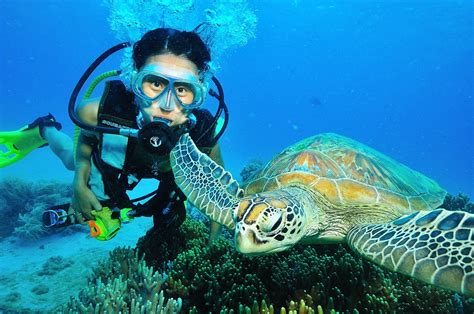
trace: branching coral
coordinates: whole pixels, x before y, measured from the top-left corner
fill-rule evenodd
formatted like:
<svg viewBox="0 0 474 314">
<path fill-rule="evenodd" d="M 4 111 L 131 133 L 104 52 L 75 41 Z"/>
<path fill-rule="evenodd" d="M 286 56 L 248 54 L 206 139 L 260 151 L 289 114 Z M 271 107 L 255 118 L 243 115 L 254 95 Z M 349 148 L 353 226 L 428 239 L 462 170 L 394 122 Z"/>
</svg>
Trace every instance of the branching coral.
<svg viewBox="0 0 474 314">
<path fill-rule="evenodd" d="M 252 258 L 244 256 L 237 252 L 229 239 L 221 238 L 208 245 L 206 227 L 200 222 L 187 220 L 178 230 L 164 232 L 159 230 L 153 230 L 140 242 L 143 251 L 159 254 L 161 249 L 168 256 L 177 255 L 168 262 L 159 255 L 148 256 L 147 260 L 161 270 L 169 270 L 169 278 L 165 283 L 166 277 L 147 265 L 134 249 L 121 249 L 114 251 L 109 259 L 96 269 L 88 287 L 80 295 L 79 300 L 71 299 L 68 308 L 81 313 L 104 312 L 157 311 L 166 307 L 165 297 L 170 297 L 179 301 L 169 301 L 167 312 L 177 308 L 194 313 L 210 312 L 218 313 L 332 313 L 336 310 L 355 313 L 364 312 L 453 312 L 457 309 L 468 309 L 470 302 L 444 291 L 398 274 L 385 271 L 377 266 L 358 257 L 343 245 L 298 246 L 286 252 Z M 260 305 L 252 300 L 263 300 Z M 302 300 L 297 304 L 289 300 Z M 146 248 L 152 244 L 152 249 Z"/>
<path fill-rule="evenodd" d="M 236 313 L 335 313 L 335 310 L 354 313 L 365 312 L 448 312 L 469 311 L 472 306 L 472 301 L 395 273 L 388 272 L 371 263 L 360 258 L 343 245 L 298 246 L 282 253 L 250 258 L 236 252 L 231 240 L 222 237 L 207 246 L 208 233 L 204 223 L 187 219 L 178 230 L 152 229 L 139 242 L 140 254 L 146 252 L 149 265 L 161 270 L 157 272 L 147 265 L 136 250 L 118 249 L 111 254 L 110 258 L 96 269 L 88 287 L 80 295 L 79 299 L 71 299 L 67 307 L 68 311 L 84 313 L 103 312 L 132 312 L 171 313 L 181 309 L 195 313 L 207 312 Z M 465 208 L 468 203 L 464 198 L 450 203 Z M 169 270 L 169 281 L 160 271 Z M 288 300 L 301 300 L 298 304 Z M 260 304 L 252 300 L 264 300 Z M 173 297 L 166 302 L 165 297 Z"/>
<path fill-rule="evenodd" d="M 240 304 L 236 310 L 232 309 L 231 310 L 223 309 L 218 313 L 223 314 L 272 314 L 276 313 L 285 314 L 312 314 L 316 313 L 320 314 L 329 313 L 337 313 L 334 309 L 324 312 L 321 306 L 317 306 L 313 307 L 309 305 L 302 299 L 298 302 L 290 301 L 287 307 L 281 307 L 279 311 L 274 309 L 273 305 L 271 304 L 268 306 L 265 300 L 262 300 L 260 304 L 256 301 L 254 301 L 252 306 L 250 307 L 246 305 Z M 189 314 L 199 314 L 198 310 L 194 307 L 189 311 Z M 358 313 L 355 310 L 354 313 Z"/>
<path fill-rule="evenodd" d="M 356 309 L 360 311 L 372 310 L 384 312 L 388 311 L 413 312 L 425 311 L 435 305 L 441 313 L 453 308 L 451 293 L 421 283 L 404 276 L 382 270 L 381 268 L 356 256 L 342 245 L 335 246 L 299 246 L 285 253 L 261 258 L 260 265 L 264 265 L 271 275 L 269 281 L 265 282 L 267 287 L 271 283 L 274 287 L 270 300 L 299 299 L 298 291 L 306 290 L 315 304 L 320 304 L 325 311 L 329 311 L 333 308 L 340 310 L 351 310 Z M 426 298 L 426 294 L 430 294 L 430 299 Z"/>
<path fill-rule="evenodd" d="M 80 294 L 78 299 L 73 298 L 60 310 L 66 313 L 125 313 L 129 312 L 134 313 L 178 313 L 181 308 L 181 300 L 165 299 L 161 286 L 166 280 L 166 275 L 160 273 L 147 266 L 143 258 L 139 258 L 138 254 L 135 250 L 124 248 L 119 248 L 111 252 L 108 260 L 102 263 L 94 270 L 94 274 L 89 281 L 89 285 Z"/>
<path fill-rule="evenodd" d="M 195 222 L 187 218 L 182 225 L 177 230 L 171 228 L 167 229 L 159 228 L 154 228 L 148 231 L 146 235 L 140 239 L 137 244 L 137 248 L 142 255 L 143 253 L 148 264 L 158 268 L 165 269 L 168 261 L 174 260 L 179 253 L 194 247 L 199 248 L 205 247 L 206 243 L 207 243 L 208 231 L 204 224 Z"/>
<path fill-rule="evenodd" d="M 222 309 L 231 308 L 236 308 L 239 304 L 249 300 L 260 299 L 266 297 L 267 293 L 266 288 L 256 274 L 249 270 L 252 266 L 248 263 L 250 260 L 241 257 L 230 244 L 228 240 L 222 238 L 213 242 L 210 246 L 202 248 L 193 248 L 179 254 L 173 264 L 173 268 L 170 272 L 171 283 L 175 282 L 179 282 L 179 288 L 172 284 L 168 285 L 167 292 L 171 295 L 179 296 L 183 286 L 187 287 L 187 300 L 189 304 L 195 305 L 199 311 L 205 311 L 218 312 Z"/>
<path fill-rule="evenodd" d="M 173 261 L 173 266 L 169 272 L 170 280 L 165 284 L 167 295 L 183 298 L 183 308 L 189 309 L 195 306 L 195 310 L 201 312 L 214 312 L 236 310 L 240 304 L 251 308 L 253 300 L 265 300 L 277 309 L 288 306 L 290 300 L 304 300 L 314 311 L 318 311 L 318 305 L 326 313 L 334 309 L 341 311 L 423 312 L 434 307 L 440 312 L 448 312 L 453 310 L 452 294 L 401 275 L 385 271 L 377 266 L 358 257 L 343 245 L 298 246 L 288 251 L 276 254 L 251 258 L 236 252 L 231 241 L 222 237 L 209 246 L 205 246 L 207 234 L 203 231 L 202 223 L 186 221 L 181 232 L 189 230 L 191 237 L 174 248 L 182 250 Z M 159 238 L 155 238 L 154 246 L 159 246 Z M 152 261 L 154 257 L 150 256 L 146 259 Z"/>
</svg>

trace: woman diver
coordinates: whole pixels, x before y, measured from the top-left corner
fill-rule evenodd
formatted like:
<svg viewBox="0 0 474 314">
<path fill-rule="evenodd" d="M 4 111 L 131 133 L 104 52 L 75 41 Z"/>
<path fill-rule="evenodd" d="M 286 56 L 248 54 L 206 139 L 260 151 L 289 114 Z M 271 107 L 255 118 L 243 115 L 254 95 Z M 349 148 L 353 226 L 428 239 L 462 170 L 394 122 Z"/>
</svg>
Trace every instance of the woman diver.
<svg viewBox="0 0 474 314">
<path fill-rule="evenodd" d="M 186 213 L 184 203 L 185 197 L 177 187 L 170 167 L 169 152 L 181 134 L 189 133 L 201 150 L 207 153 L 213 160 L 222 165 L 222 160 L 217 140 L 221 133 L 216 136 L 217 119 L 207 110 L 201 108 L 208 92 L 205 79 L 211 59 L 209 49 L 197 33 L 165 28 L 158 28 L 148 32 L 133 45 L 134 70 L 131 81 L 131 88 L 127 89 L 121 80 L 107 81 L 104 92 L 100 99 L 83 101 L 74 111 L 74 100 L 69 112 L 74 121 L 82 127 L 77 143 L 74 163 L 72 140 L 60 131 L 60 124 L 50 115 L 40 118 L 22 130 L 23 134 L 25 152 L 31 146 L 38 147 L 47 143 L 68 169 L 74 169 L 73 196 L 67 219 L 63 225 L 94 220 L 93 211 L 101 211 L 103 207 L 114 208 L 133 208 L 134 216 L 153 216 L 155 227 L 179 226 L 184 220 Z M 156 194 L 143 204 L 134 205 L 125 192 L 134 188 L 142 178 L 154 178 L 160 181 Z M 212 222 L 210 239 L 218 235 L 219 226 Z M 15 162 L 3 159 L 3 166 Z M 15 148 L 21 148 L 23 141 L 18 141 Z M 101 132 L 110 129 L 121 132 Z"/>
</svg>

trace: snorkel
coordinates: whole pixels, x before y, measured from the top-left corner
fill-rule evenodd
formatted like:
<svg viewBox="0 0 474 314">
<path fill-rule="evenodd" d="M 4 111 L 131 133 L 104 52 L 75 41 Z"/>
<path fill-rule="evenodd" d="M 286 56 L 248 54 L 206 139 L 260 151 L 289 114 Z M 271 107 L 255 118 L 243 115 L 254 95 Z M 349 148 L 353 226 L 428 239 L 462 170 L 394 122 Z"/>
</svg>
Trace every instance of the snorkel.
<svg viewBox="0 0 474 314">
<path fill-rule="evenodd" d="M 113 127 L 109 127 L 101 125 L 91 125 L 82 121 L 78 116 L 75 109 L 78 96 L 84 85 L 91 75 L 100 64 L 111 55 L 120 50 L 132 45 L 128 42 L 124 42 L 110 48 L 101 54 L 86 70 L 81 76 L 70 97 L 68 107 L 68 114 L 74 124 L 81 128 L 92 132 L 110 134 L 115 134 L 130 137 L 138 138 L 150 152 L 160 154 L 166 154 L 171 150 L 181 134 L 177 133 L 169 126 L 169 122 L 164 119 L 157 119 L 145 124 L 140 129 Z M 205 135 L 217 126 L 220 117 L 224 112 L 224 121 L 220 130 L 214 137 L 211 144 L 214 146 L 223 133 L 227 125 L 229 116 L 227 107 L 224 100 L 224 95 L 222 86 L 215 76 L 211 77 L 219 92 L 209 89 L 209 94 L 218 100 L 219 106 L 209 129 L 204 132 L 201 137 Z M 122 72 L 118 70 L 111 74 L 102 78 L 98 77 L 99 81 L 107 77 L 118 75 Z M 86 94 L 91 94 L 94 87 L 99 83 L 94 80 L 94 84 L 89 88 Z M 191 116 L 187 128 L 192 127 L 196 121 Z M 185 127 L 180 133 L 185 133 L 187 131 Z"/>
</svg>

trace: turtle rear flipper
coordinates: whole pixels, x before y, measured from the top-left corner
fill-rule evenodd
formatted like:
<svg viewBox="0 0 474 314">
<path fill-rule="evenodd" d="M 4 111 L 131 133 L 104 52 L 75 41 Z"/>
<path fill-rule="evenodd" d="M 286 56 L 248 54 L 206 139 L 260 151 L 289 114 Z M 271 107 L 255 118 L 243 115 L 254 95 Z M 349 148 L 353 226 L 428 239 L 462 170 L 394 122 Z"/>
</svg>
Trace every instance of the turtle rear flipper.
<svg viewBox="0 0 474 314">
<path fill-rule="evenodd" d="M 191 138 L 188 134 L 184 134 L 173 149 L 171 153 L 171 164 L 175 178 L 175 181 L 186 196 L 188 200 L 212 220 L 224 225 L 230 229 L 234 229 L 233 214 L 233 210 L 243 196 L 243 192 L 230 173 L 226 171 L 208 156 L 198 150 Z"/>
<path fill-rule="evenodd" d="M 405 274 L 425 282 L 461 293 L 470 297 L 474 297 L 474 215 L 463 211 L 449 211 L 442 209 L 431 211 L 423 211 L 404 216 L 387 224 L 369 224 L 356 226 L 350 230 L 347 236 L 348 243 L 352 249 L 366 258 L 390 270 Z"/>
</svg>

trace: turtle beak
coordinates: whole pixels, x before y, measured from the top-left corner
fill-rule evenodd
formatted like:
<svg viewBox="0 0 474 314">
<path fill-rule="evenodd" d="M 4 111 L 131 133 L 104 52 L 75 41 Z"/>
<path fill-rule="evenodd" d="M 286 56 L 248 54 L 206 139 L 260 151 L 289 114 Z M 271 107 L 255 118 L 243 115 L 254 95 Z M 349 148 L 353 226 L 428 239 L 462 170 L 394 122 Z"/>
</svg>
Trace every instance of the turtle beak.
<svg viewBox="0 0 474 314">
<path fill-rule="evenodd" d="M 242 222 L 237 222 L 236 225 L 234 237 L 236 250 L 241 253 L 247 256 L 258 256 L 276 253 L 287 250 L 293 246 L 293 244 L 289 244 L 279 243 L 275 246 L 275 242 L 268 239 L 263 239 L 259 237 L 257 233 L 253 230 L 252 226 L 249 226 Z"/>
<path fill-rule="evenodd" d="M 253 231 L 245 232 L 246 233 L 236 231 L 235 237 L 236 249 L 241 253 L 246 255 L 251 254 L 252 254 L 255 249 L 255 243 L 253 239 L 255 237 L 255 233 Z"/>
<path fill-rule="evenodd" d="M 254 230 L 245 226 L 245 224 L 241 223 L 237 223 L 235 234 L 234 235 L 236 250 L 243 254 L 252 256 L 265 254 L 267 250 L 264 245 L 269 241 L 264 240 L 260 240 Z"/>
</svg>

